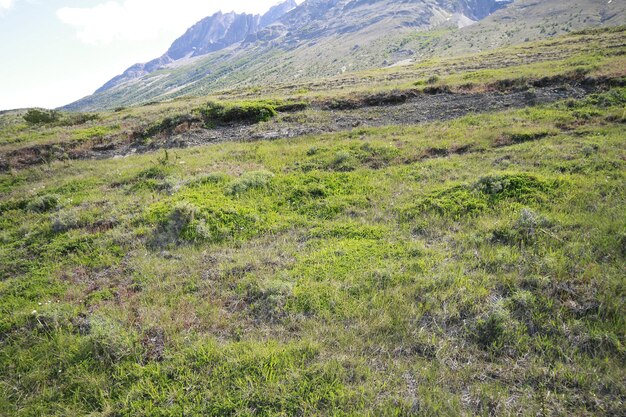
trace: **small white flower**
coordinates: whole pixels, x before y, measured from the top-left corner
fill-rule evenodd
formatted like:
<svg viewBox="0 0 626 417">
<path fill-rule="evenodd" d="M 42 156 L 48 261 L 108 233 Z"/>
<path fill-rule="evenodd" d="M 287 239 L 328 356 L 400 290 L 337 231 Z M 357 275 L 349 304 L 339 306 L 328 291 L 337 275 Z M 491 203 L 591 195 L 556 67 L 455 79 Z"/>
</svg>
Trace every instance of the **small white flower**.
<svg viewBox="0 0 626 417">
<path fill-rule="evenodd" d="M 34 309 L 31 313 L 31 315 L 36 315 L 37 313 L 36 309 L 35 311 Z"/>
</svg>

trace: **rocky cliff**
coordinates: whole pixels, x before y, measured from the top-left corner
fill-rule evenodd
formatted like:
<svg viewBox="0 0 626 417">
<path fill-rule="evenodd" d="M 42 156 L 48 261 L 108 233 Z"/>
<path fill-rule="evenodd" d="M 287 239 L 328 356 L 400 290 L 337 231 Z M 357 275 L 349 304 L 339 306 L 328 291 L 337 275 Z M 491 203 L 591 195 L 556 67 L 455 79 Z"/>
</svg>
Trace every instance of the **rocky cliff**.
<svg viewBox="0 0 626 417">
<path fill-rule="evenodd" d="M 127 81 L 142 77 L 164 67 L 168 64 L 184 59 L 205 55 L 228 47 L 234 44 L 241 42 L 254 35 L 261 29 L 273 23 L 298 6 L 294 0 L 287 0 L 269 9 L 267 13 L 261 16 L 259 15 L 218 12 L 201 20 L 186 31 L 186 33 L 175 41 L 164 55 L 147 63 L 136 64 L 127 69 L 124 73 L 115 77 L 95 92 L 99 93 L 111 89 Z"/>
</svg>

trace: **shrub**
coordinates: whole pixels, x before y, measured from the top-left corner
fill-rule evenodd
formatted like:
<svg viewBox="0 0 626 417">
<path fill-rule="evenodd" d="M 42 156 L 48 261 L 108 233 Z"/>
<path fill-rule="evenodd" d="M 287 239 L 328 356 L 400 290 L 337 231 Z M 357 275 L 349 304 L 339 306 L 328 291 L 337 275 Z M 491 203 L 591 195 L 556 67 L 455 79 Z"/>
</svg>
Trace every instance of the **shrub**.
<svg viewBox="0 0 626 417">
<path fill-rule="evenodd" d="M 38 307 L 38 310 L 34 310 L 27 318 L 27 323 L 25 327 L 40 334 L 49 334 L 62 329 L 70 329 L 72 326 L 71 320 L 74 312 L 69 308 L 65 306 L 54 304 L 49 302 Z"/>
<path fill-rule="evenodd" d="M 86 123 L 90 121 L 99 120 L 100 116 L 94 113 L 74 113 L 72 114 L 68 114 L 59 122 L 63 126 L 70 126 L 81 125 Z"/>
<path fill-rule="evenodd" d="M 96 139 L 100 140 L 104 138 L 108 134 L 114 130 L 110 127 L 100 126 L 95 126 L 90 128 L 82 129 L 78 130 L 73 133 L 74 139 L 81 141 L 83 140 Z"/>
<path fill-rule="evenodd" d="M 512 228 L 519 240 L 526 242 L 533 241 L 537 233 L 543 226 L 547 225 L 547 220 L 530 209 L 524 208 L 514 223 Z"/>
<path fill-rule="evenodd" d="M 494 311 L 488 315 L 488 316 L 477 321 L 476 326 L 476 342 L 482 347 L 486 349 L 492 348 L 497 350 L 502 348 L 504 343 L 504 337 L 507 330 L 507 323 L 510 319 L 505 311 Z"/>
<path fill-rule="evenodd" d="M 258 277 L 252 277 L 242 281 L 239 286 L 245 300 L 250 307 L 250 311 L 256 319 L 271 322 L 277 321 L 285 316 L 285 308 L 289 299 L 293 296 L 293 291 L 292 284 L 278 280 L 273 280 L 265 282 L 259 282 Z"/>
<path fill-rule="evenodd" d="M 508 146 L 527 142 L 534 141 L 545 138 L 551 135 L 551 131 L 528 131 L 524 132 L 504 133 L 496 140 L 495 145 L 497 147 L 504 146 Z"/>
<path fill-rule="evenodd" d="M 180 235 L 183 230 L 189 225 L 197 218 L 199 213 L 199 209 L 194 205 L 190 203 L 182 202 L 176 205 L 172 211 L 169 218 L 168 223 L 168 228 L 173 234 Z"/>
<path fill-rule="evenodd" d="M 275 110 L 280 113 L 287 112 L 293 112 L 302 111 L 307 109 L 309 105 L 305 102 L 293 102 L 289 103 L 285 103 L 275 105 Z"/>
<path fill-rule="evenodd" d="M 160 165 L 155 165 L 145 169 L 138 173 L 135 178 L 139 180 L 148 179 L 165 179 L 170 172 L 170 168 Z"/>
<path fill-rule="evenodd" d="M 53 110 L 49 110 L 29 109 L 23 118 L 26 122 L 30 124 L 48 124 L 53 123 L 59 120 L 60 116 L 58 112 Z"/>
<path fill-rule="evenodd" d="M 171 208 L 167 205 L 156 205 L 147 213 L 148 219 L 157 222 L 158 226 L 152 239 L 151 246 L 162 247 L 173 244 L 211 242 L 219 242 L 228 238 L 241 238 L 258 233 L 261 229 L 259 216 L 253 211 L 231 206 L 230 207 L 210 206 L 182 201 L 177 203 Z"/>
<path fill-rule="evenodd" d="M 498 202 L 509 199 L 520 202 L 541 202 L 547 194 L 556 187 L 556 182 L 549 182 L 527 174 L 510 174 L 508 175 L 487 176 L 479 179 L 476 183 L 469 185 L 459 185 L 433 192 L 421 199 L 415 206 L 405 209 L 403 214 L 406 219 L 413 220 L 423 211 L 433 211 L 441 215 L 454 218 L 480 213 Z"/>
<path fill-rule="evenodd" d="M 489 198 L 493 202 L 508 198 L 513 198 L 521 201 L 530 199 L 531 200 L 535 199 L 539 196 L 541 192 L 546 192 L 552 189 L 554 185 L 533 176 L 526 174 L 514 174 L 510 175 L 505 175 L 482 177 L 474 184 L 473 188 Z"/>
<path fill-rule="evenodd" d="M 80 217 L 80 212 L 75 209 L 71 209 L 57 213 L 52 220 L 52 231 L 55 233 L 63 233 L 76 228 L 82 227 L 83 223 Z"/>
<path fill-rule="evenodd" d="M 407 218 L 412 220 L 418 217 L 418 214 L 425 210 L 429 211 L 433 211 L 441 215 L 455 218 L 459 218 L 464 215 L 474 214 L 485 210 L 488 206 L 484 199 L 464 186 L 457 186 L 434 192 L 419 201 L 415 208 L 411 208 L 404 213 Z"/>
<path fill-rule="evenodd" d="M 27 205 L 27 210 L 33 212 L 41 213 L 49 211 L 57 207 L 59 203 L 59 197 L 55 195 L 42 195 L 44 196 L 39 196 L 30 201 Z"/>
<path fill-rule="evenodd" d="M 178 127 L 184 124 L 190 125 L 193 123 L 201 121 L 197 118 L 188 114 L 181 114 L 174 116 L 165 118 L 158 122 L 152 124 L 146 127 L 142 130 L 138 132 L 135 132 L 135 137 L 138 137 L 142 139 L 146 139 L 163 133 L 169 135 L 171 135 L 176 129 Z"/>
<path fill-rule="evenodd" d="M 232 104 L 225 104 L 210 102 L 205 106 L 195 110 L 201 115 L 206 127 L 211 127 L 222 124 L 241 123 L 253 124 L 269 120 L 277 115 L 276 107 L 271 103 L 260 101 L 257 102 L 244 102 Z"/>
</svg>

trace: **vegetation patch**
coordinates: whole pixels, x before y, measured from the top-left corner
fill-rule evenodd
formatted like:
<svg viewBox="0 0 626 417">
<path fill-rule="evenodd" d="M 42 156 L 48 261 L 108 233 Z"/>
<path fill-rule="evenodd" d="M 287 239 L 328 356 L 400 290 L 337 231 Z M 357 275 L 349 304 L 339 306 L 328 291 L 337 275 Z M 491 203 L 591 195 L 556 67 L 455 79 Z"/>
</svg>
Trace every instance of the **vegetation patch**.
<svg viewBox="0 0 626 417">
<path fill-rule="evenodd" d="M 548 131 L 528 131 L 526 132 L 517 132 L 505 133 L 498 137 L 494 143 L 494 146 L 499 147 L 509 146 L 538 140 L 543 139 L 554 134 L 554 132 Z"/>
<path fill-rule="evenodd" d="M 46 194 L 46 195 L 37 196 L 29 201 L 26 206 L 27 210 L 34 212 L 41 213 L 53 210 L 58 206 L 60 201 L 59 196 Z"/>
<path fill-rule="evenodd" d="M 50 124 L 58 121 L 60 118 L 59 112 L 52 110 L 29 109 L 24 116 L 24 120 L 28 123 L 33 125 L 42 124 Z"/>
<path fill-rule="evenodd" d="M 552 225 L 547 219 L 529 208 L 524 208 L 519 213 L 514 222 L 507 227 L 499 228 L 493 232 L 493 241 L 511 244 L 526 245 L 533 244 L 538 238 L 541 233 L 548 234 L 547 230 Z"/>
<path fill-rule="evenodd" d="M 270 185 L 274 174 L 267 171 L 252 171 L 244 173 L 241 177 L 234 180 L 226 187 L 226 194 L 236 196 L 240 195 L 250 190 L 258 190 L 267 189 Z"/>
<path fill-rule="evenodd" d="M 160 135 L 171 135 L 176 132 L 181 133 L 190 129 L 193 124 L 200 122 L 200 119 L 188 114 L 183 114 L 165 118 L 161 120 L 133 133 L 133 139 L 145 139 Z"/>
<path fill-rule="evenodd" d="M 93 113 L 63 113 L 55 110 L 37 109 L 29 109 L 23 117 L 26 122 L 31 125 L 43 125 L 70 126 L 81 125 L 91 121 L 100 119 L 100 115 Z"/>
<path fill-rule="evenodd" d="M 276 107 L 273 103 L 264 101 L 250 101 L 248 102 L 233 103 L 223 104 L 225 103 L 209 102 L 204 106 L 195 110 L 204 122 L 205 127 L 211 128 L 217 125 L 234 124 L 232 123 L 254 124 L 270 120 L 277 115 Z"/>
<path fill-rule="evenodd" d="M 443 216 L 457 218 L 482 212 L 492 207 L 499 202 L 505 200 L 510 200 L 522 203 L 534 203 L 544 201 L 558 186 L 558 182 L 541 179 L 532 175 L 524 174 L 507 174 L 483 177 L 471 185 L 460 185 L 433 192 L 419 200 L 417 204 L 403 210 L 403 216 L 410 218 L 415 218 L 423 212 L 433 212 Z"/>
<path fill-rule="evenodd" d="M 94 127 L 78 130 L 72 133 L 75 140 L 83 141 L 93 139 L 98 140 L 102 140 L 108 135 L 116 131 L 119 128 L 116 126 L 94 126 Z"/>
<path fill-rule="evenodd" d="M 151 244 L 157 248 L 179 243 L 217 243 L 229 239 L 237 240 L 247 238 L 261 232 L 266 226 L 263 215 L 252 209 L 234 204 L 220 203 L 209 200 L 202 205 L 180 200 L 171 209 L 168 205 L 158 204 L 148 210 L 147 219 L 157 225 Z"/>
</svg>

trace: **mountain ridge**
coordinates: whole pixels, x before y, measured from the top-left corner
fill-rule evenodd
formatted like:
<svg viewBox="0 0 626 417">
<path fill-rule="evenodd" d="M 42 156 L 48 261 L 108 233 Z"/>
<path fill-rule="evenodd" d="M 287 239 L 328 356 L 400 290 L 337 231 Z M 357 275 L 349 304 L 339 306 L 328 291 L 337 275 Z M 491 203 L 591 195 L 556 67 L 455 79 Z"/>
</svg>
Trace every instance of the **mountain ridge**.
<svg viewBox="0 0 626 417">
<path fill-rule="evenodd" d="M 95 110 L 165 100 L 186 95 L 201 95 L 222 89 L 289 82 L 338 75 L 343 73 L 418 62 L 431 57 L 477 52 L 531 40 L 537 40 L 589 26 L 615 25 L 625 20 L 626 6 L 615 3 L 602 5 L 590 0 L 574 0 L 567 5 L 555 0 L 416 0 L 307 0 L 293 9 L 281 10 L 272 17 L 272 23 L 259 24 L 258 28 L 240 32 L 232 42 L 226 42 L 214 51 L 208 43 L 200 53 L 186 49 L 188 55 L 176 61 L 167 54 L 147 64 L 131 67 L 126 73 L 116 77 L 92 95 L 65 106 L 65 110 Z"/>
<path fill-rule="evenodd" d="M 271 24 L 288 12 L 294 9 L 297 5 L 294 0 L 286 0 L 274 6 L 264 15 L 256 15 L 245 13 L 237 13 L 233 12 L 225 13 L 219 11 L 210 16 L 203 18 L 187 30 L 182 36 L 175 40 L 165 54 L 146 63 L 138 63 L 133 65 L 121 74 L 110 80 L 97 90 L 96 93 L 101 93 L 127 81 L 152 73 L 172 63 L 188 58 L 200 56 L 223 49 L 235 43 L 243 41 L 260 29 Z"/>
</svg>

